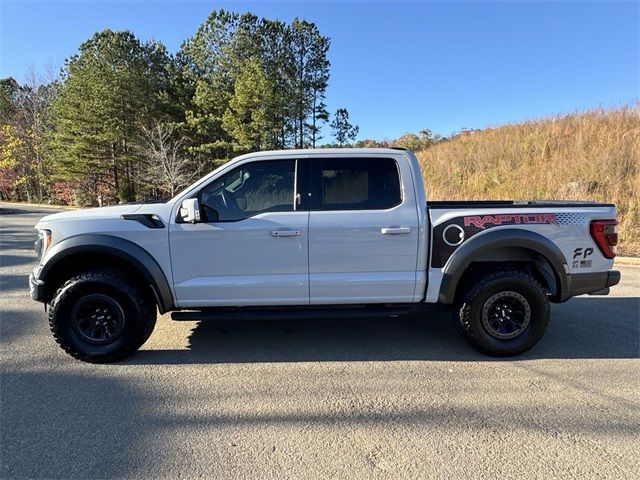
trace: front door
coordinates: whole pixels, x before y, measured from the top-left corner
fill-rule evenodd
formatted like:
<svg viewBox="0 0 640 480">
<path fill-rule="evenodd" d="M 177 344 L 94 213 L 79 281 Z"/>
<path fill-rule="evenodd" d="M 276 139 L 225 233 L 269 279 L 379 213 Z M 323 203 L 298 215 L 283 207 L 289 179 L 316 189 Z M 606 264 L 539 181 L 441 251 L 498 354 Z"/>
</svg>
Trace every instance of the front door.
<svg viewBox="0 0 640 480">
<path fill-rule="evenodd" d="M 320 201 L 313 205 L 310 213 L 309 236 L 310 304 L 398 303 L 413 301 L 416 283 L 419 225 L 411 173 L 406 162 L 400 165 L 392 158 L 375 156 L 367 157 L 346 156 L 342 158 L 309 158 L 312 191 Z"/>
<path fill-rule="evenodd" d="M 296 199 L 296 176 L 298 160 L 262 160 L 242 164 L 213 180 L 199 191 L 198 197 L 201 208 L 201 223 L 177 223 L 171 224 L 170 245 L 175 292 L 179 307 L 274 305 L 309 304 L 308 261 L 308 230 L 309 212 L 297 210 Z"/>
</svg>

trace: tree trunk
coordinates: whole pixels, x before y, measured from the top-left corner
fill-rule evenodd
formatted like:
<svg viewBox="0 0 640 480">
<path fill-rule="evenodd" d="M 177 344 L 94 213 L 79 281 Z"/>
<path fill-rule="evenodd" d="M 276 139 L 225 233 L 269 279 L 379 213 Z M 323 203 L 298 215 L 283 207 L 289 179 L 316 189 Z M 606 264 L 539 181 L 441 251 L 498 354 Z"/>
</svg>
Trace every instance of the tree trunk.
<svg viewBox="0 0 640 480">
<path fill-rule="evenodd" d="M 116 197 L 120 198 L 120 188 L 119 183 L 118 170 L 117 161 L 115 153 L 115 145 L 112 143 L 111 148 L 112 165 L 113 179 L 113 184 L 115 189 Z"/>
<path fill-rule="evenodd" d="M 314 90 L 313 102 L 312 121 L 312 148 L 316 148 L 316 136 L 317 132 L 316 125 L 316 119 L 317 111 L 316 113 L 317 94 L 317 90 Z"/>
<path fill-rule="evenodd" d="M 302 149 L 304 142 L 304 102 L 305 96 L 304 73 L 304 65 L 305 47 L 304 38 L 303 36 L 302 41 L 299 69 L 299 84 L 300 92 L 299 103 L 300 101 L 299 110 L 299 143 L 298 147 Z"/>
</svg>

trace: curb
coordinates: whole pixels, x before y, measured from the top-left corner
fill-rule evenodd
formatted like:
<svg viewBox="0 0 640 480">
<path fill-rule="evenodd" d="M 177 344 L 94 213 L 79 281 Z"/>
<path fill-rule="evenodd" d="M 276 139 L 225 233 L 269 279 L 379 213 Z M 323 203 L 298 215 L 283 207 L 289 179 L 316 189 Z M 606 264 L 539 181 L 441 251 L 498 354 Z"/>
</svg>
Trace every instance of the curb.
<svg viewBox="0 0 640 480">
<path fill-rule="evenodd" d="M 614 262 L 614 266 L 617 265 L 625 265 L 640 266 L 640 257 L 631 257 L 617 256 Z"/>
<path fill-rule="evenodd" d="M 0 205 L 15 206 L 20 206 L 38 208 L 46 209 L 69 210 L 74 210 L 78 208 L 78 207 L 63 205 L 59 205 L 43 204 L 35 203 L 17 202 L 1 201 Z"/>
</svg>

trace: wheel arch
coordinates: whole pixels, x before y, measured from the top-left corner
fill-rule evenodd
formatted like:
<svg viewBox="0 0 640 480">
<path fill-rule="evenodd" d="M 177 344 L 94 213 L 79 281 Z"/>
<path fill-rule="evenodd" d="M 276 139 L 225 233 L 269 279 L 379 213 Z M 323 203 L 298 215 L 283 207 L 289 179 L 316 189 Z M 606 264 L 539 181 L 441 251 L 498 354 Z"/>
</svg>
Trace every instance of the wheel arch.
<svg viewBox="0 0 640 480">
<path fill-rule="evenodd" d="M 439 293 L 439 302 L 449 304 L 454 302 L 458 291 L 473 270 L 479 267 L 490 268 L 497 263 L 506 264 L 517 267 L 527 267 L 549 291 L 553 301 L 563 301 L 570 290 L 570 279 L 566 259 L 558 247 L 549 239 L 537 233 L 528 230 L 512 228 L 505 228 L 492 231 L 476 236 L 466 243 L 451 256 L 444 267 L 444 273 Z"/>
<path fill-rule="evenodd" d="M 164 313 L 174 308 L 174 301 L 168 281 L 160 266 L 150 253 L 138 245 L 128 240 L 110 235 L 96 234 L 82 234 L 63 240 L 55 245 L 46 253 L 38 278 L 46 284 L 45 301 L 49 302 L 62 281 L 75 273 L 92 268 L 107 267 L 122 270 L 147 286 L 151 288 L 160 313 Z"/>
</svg>

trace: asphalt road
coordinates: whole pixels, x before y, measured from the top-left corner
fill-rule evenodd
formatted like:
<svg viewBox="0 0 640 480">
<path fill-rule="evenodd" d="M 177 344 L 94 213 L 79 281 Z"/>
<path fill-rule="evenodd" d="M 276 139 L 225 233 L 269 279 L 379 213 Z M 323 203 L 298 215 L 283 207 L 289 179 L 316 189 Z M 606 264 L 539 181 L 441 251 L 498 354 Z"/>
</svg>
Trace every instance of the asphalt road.
<svg viewBox="0 0 640 480">
<path fill-rule="evenodd" d="M 640 267 L 620 267 L 623 282 L 607 297 L 581 297 L 552 307 L 552 322 L 544 339 L 533 351 L 514 359 L 494 360 L 474 352 L 457 334 L 447 316 L 386 320 L 350 320 L 173 322 L 161 316 L 153 336 L 137 355 L 113 365 L 86 365 L 65 355 L 50 336 L 42 306 L 29 300 L 27 276 L 35 261 L 33 224 L 48 211 L 10 207 L 2 210 L 0 276 L 0 378 L 1 478 L 9 478 L 387 478 L 637 478 L 640 449 Z"/>
</svg>

